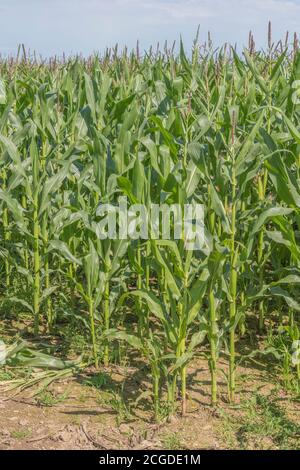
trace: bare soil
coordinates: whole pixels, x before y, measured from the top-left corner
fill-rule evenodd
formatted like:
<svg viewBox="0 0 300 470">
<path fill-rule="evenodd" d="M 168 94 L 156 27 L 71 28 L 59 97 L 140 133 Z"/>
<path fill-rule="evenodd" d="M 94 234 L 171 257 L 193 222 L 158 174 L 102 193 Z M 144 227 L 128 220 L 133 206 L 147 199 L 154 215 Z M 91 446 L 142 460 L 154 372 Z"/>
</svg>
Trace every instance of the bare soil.
<svg viewBox="0 0 300 470">
<path fill-rule="evenodd" d="M 178 416 L 163 420 L 161 424 L 154 424 L 152 419 L 151 400 L 147 392 L 150 388 L 147 378 L 136 369 L 117 366 L 100 370 L 100 374 L 107 378 L 108 382 L 97 387 L 93 385 L 99 373 L 93 369 L 84 370 L 81 375 L 53 383 L 44 394 L 33 397 L 32 390 L 13 396 L 12 392 L 0 392 L 0 449 L 166 449 L 222 449 L 243 447 L 240 423 L 245 414 L 245 409 L 256 394 L 269 397 L 283 409 L 291 423 L 299 423 L 300 413 L 300 404 L 289 396 L 272 378 L 272 373 L 263 365 L 249 363 L 246 367 L 240 367 L 237 374 L 238 380 L 237 403 L 232 407 L 227 400 L 227 386 L 224 374 L 219 373 L 219 406 L 214 410 L 210 405 L 210 377 L 207 361 L 197 357 L 189 367 L 189 394 L 187 415 L 183 417 Z M 268 436 L 257 438 L 251 435 L 247 442 L 248 448 L 279 448 L 274 438 Z M 110 390 L 122 387 L 122 395 L 111 395 Z M 226 372 L 226 361 L 220 358 L 220 368 Z"/>
</svg>

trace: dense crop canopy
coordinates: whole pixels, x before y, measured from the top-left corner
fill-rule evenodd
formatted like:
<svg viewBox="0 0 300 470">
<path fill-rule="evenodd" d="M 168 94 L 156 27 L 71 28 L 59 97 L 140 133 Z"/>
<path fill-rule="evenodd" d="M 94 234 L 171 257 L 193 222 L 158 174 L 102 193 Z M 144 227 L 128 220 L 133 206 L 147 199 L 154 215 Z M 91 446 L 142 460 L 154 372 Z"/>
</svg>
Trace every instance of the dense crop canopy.
<svg viewBox="0 0 300 470">
<path fill-rule="evenodd" d="M 35 336 L 44 330 L 59 333 L 67 322 L 89 331 L 94 364 L 108 365 L 119 342 L 127 344 L 130 351 L 137 350 L 152 371 L 154 414 L 159 418 L 161 400 L 166 400 L 171 413 L 180 397 L 183 414 L 186 410 L 188 364 L 197 353 L 205 352 L 211 371 L 211 396 L 213 405 L 217 403 L 218 361 L 220 353 L 228 358 L 228 378 L 229 400 L 234 401 L 237 366 L 243 356 L 239 346 L 241 336 L 264 334 L 272 328 L 285 328 L 291 341 L 298 339 L 300 264 L 299 236 L 300 222 L 300 143 L 299 117 L 300 52 L 280 43 L 275 48 L 270 42 L 268 52 L 255 52 L 251 36 L 249 47 L 242 55 L 227 47 L 215 52 L 195 45 L 191 58 L 187 57 L 181 44 L 179 57 L 168 51 L 147 54 L 143 57 L 109 52 L 102 58 L 55 60 L 43 63 L 28 59 L 3 60 L 0 64 L 0 241 L 2 315 L 30 313 Z M 175 204 L 182 208 L 193 201 L 204 205 L 205 245 L 202 250 L 188 251 L 184 239 L 104 239 L 100 235 L 102 216 L 98 208 L 105 203 L 113 213 L 120 196 L 126 196 L 128 205 Z M 256 353 L 254 346 L 248 357 Z"/>
</svg>

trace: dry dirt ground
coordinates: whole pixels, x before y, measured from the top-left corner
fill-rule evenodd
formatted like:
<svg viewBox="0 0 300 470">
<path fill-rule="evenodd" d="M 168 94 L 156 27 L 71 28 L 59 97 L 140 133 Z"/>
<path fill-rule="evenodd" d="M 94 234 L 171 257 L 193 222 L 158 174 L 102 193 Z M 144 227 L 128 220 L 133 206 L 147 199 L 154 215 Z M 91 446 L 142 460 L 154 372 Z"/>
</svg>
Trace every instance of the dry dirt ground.
<svg viewBox="0 0 300 470">
<path fill-rule="evenodd" d="M 92 369 L 84 370 L 81 375 L 53 383 L 48 390 L 32 398 L 32 390 L 13 396 L 11 392 L 0 391 L 0 449 L 175 449 L 233 449 L 238 448 L 261 449 L 300 448 L 300 434 L 297 425 L 300 421 L 300 402 L 292 399 L 276 381 L 269 380 L 273 373 L 258 364 L 250 364 L 238 370 L 237 401 L 233 407 L 228 404 L 225 376 L 220 371 L 219 380 L 219 405 L 215 410 L 210 407 L 210 378 L 207 362 L 197 357 L 189 368 L 189 395 L 187 415 L 183 417 L 177 416 L 156 425 L 152 420 L 148 380 L 134 368 L 113 367 L 96 372 Z M 220 358 L 220 368 L 226 372 L 226 361 Z M 110 392 L 118 389 L 117 393 Z"/>
</svg>

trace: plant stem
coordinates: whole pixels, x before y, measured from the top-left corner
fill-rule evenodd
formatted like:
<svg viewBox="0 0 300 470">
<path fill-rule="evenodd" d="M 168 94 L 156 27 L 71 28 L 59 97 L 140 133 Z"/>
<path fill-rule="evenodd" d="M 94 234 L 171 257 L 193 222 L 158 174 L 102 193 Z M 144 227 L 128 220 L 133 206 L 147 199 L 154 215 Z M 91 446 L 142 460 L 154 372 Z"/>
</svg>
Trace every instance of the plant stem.
<svg viewBox="0 0 300 470">
<path fill-rule="evenodd" d="M 93 299 L 90 298 L 89 301 L 89 313 L 90 319 L 91 335 L 93 351 L 94 361 L 95 367 L 98 368 L 98 359 L 96 341 L 95 327 L 94 320 L 94 304 Z"/>
<path fill-rule="evenodd" d="M 8 246 L 7 245 L 10 239 L 9 224 L 8 212 L 8 208 L 4 205 L 3 212 L 3 219 L 4 239 L 4 246 Z M 6 285 L 7 290 L 10 286 L 10 269 L 9 260 L 7 256 L 5 259 L 5 264 L 6 284 Z M 6 189 L 7 181 L 7 175 L 5 170 L 3 170 L 2 175 L 3 183 L 3 187 L 4 191 Z"/>
<path fill-rule="evenodd" d="M 48 245 L 47 219 L 47 215 L 44 215 L 42 228 L 43 227 L 44 255 L 44 259 L 45 281 L 45 286 L 46 290 L 50 288 L 50 284 L 49 263 L 49 254 L 47 253 Z M 50 296 L 48 296 L 47 299 L 47 317 L 48 329 L 50 332 L 53 325 L 53 319 L 52 304 Z"/>
<path fill-rule="evenodd" d="M 140 240 L 138 240 L 137 253 L 137 263 L 138 267 L 137 280 L 137 289 L 140 290 L 142 289 L 142 273 L 141 275 L 142 268 L 141 251 Z M 143 333 L 143 317 L 142 306 L 141 302 L 139 298 L 137 298 L 136 302 L 138 318 L 138 324 L 139 335 L 140 337 Z"/>
<path fill-rule="evenodd" d="M 181 357 L 184 355 L 186 347 L 186 333 L 185 322 L 183 317 L 184 311 L 182 301 L 179 301 L 178 306 L 178 315 L 180 323 L 179 330 L 179 343 L 177 349 L 177 358 Z M 182 366 L 180 371 L 181 383 L 181 392 L 182 416 L 186 415 L 186 366 Z"/>
<path fill-rule="evenodd" d="M 181 387 L 182 405 L 182 416 L 185 416 L 186 414 L 186 366 L 183 366 L 181 370 Z M 184 353 L 185 348 L 184 346 L 184 350 L 181 352 Z"/>
<path fill-rule="evenodd" d="M 104 302 L 104 329 L 106 333 L 109 329 L 110 325 L 110 303 L 109 298 L 110 294 L 109 283 L 109 279 L 106 279 L 105 283 Z M 104 349 L 104 365 L 107 367 L 109 363 L 109 350 L 108 339 L 106 338 Z"/>
<path fill-rule="evenodd" d="M 35 335 L 38 335 L 39 329 L 39 321 L 40 299 L 40 262 L 39 241 L 40 229 L 39 225 L 38 212 L 38 197 L 37 192 L 34 198 L 33 226 L 34 244 L 34 331 Z"/>
<path fill-rule="evenodd" d="M 29 260 L 28 245 L 27 240 L 24 240 L 24 261 L 25 269 L 29 270 Z M 27 210 L 27 203 L 26 196 L 24 193 L 22 196 L 22 206 L 24 210 Z"/>
<path fill-rule="evenodd" d="M 158 422 L 159 422 L 159 376 L 153 371 L 152 370 L 153 380 L 153 395 L 154 407 L 154 411 L 155 421 Z"/>
<path fill-rule="evenodd" d="M 217 401 L 217 379 L 216 372 L 217 368 L 216 341 L 217 328 L 216 317 L 216 310 L 214 294 L 211 288 L 209 295 L 209 300 L 210 322 L 210 348 L 211 356 L 210 360 L 211 378 L 211 397 L 212 405 L 216 405 Z"/>
<path fill-rule="evenodd" d="M 261 289 L 263 285 L 263 281 L 264 271 L 262 265 L 263 257 L 264 235 L 263 226 L 260 230 L 258 237 L 258 252 L 257 256 L 259 273 L 259 284 Z M 259 331 L 261 332 L 264 327 L 264 303 L 262 299 L 259 303 Z M 259 199 L 262 203 L 264 199 L 265 195 L 264 187 L 264 183 L 259 175 L 258 180 L 258 191 Z"/>
<path fill-rule="evenodd" d="M 3 212 L 3 218 L 4 238 L 4 246 L 7 246 L 7 244 L 10 239 L 10 235 L 8 227 L 9 223 L 8 222 L 8 211 L 7 207 L 4 207 Z M 6 284 L 7 290 L 10 286 L 10 268 L 9 261 L 8 257 L 6 258 L 5 259 L 5 264 Z"/>
<path fill-rule="evenodd" d="M 231 230 L 230 257 L 231 264 L 230 269 L 230 343 L 229 347 L 230 351 L 229 372 L 229 398 L 232 403 L 235 398 L 235 333 L 234 322 L 236 315 L 236 301 L 237 279 L 237 273 L 236 269 L 237 255 L 235 243 L 236 227 L 236 178 L 235 163 L 234 140 L 234 125 L 233 127 L 233 134 L 232 141 L 233 145 L 232 152 L 232 197 Z"/>
</svg>

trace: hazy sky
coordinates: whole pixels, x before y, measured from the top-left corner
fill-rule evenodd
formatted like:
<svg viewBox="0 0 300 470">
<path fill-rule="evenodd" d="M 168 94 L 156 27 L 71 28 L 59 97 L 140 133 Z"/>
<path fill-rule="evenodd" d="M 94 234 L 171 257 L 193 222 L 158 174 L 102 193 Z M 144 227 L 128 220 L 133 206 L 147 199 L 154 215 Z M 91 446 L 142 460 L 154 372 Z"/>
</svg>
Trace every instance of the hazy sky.
<svg viewBox="0 0 300 470">
<path fill-rule="evenodd" d="M 274 35 L 278 39 L 287 30 L 300 32 L 300 0 L 0 0 L 0 53 L 11 54 L 16 52 L 19 43 L 24 43 L 27 47 L 35 50 L 45 56 L 66 53 L 79 53 L 88 54 L 96 50 L 102 52 L 105 48 L 118 42 L 120 46 L 134 47 L 138 38 L 142 50 L 159 42 L 178 40 L 181 34 L 187 47 L 191 46 L 198 24 L 201 28 L 200 38 L 204 39 L 209 29 L 217 46 L 226 41 L 233 43 L 237 42 L 240 46 L 247 43 L 248 32 L 250 28 L 255 34 L 257 46 L 266 45 L 266 34 L 268 19 L 272 20 Z"/>
</svg>

